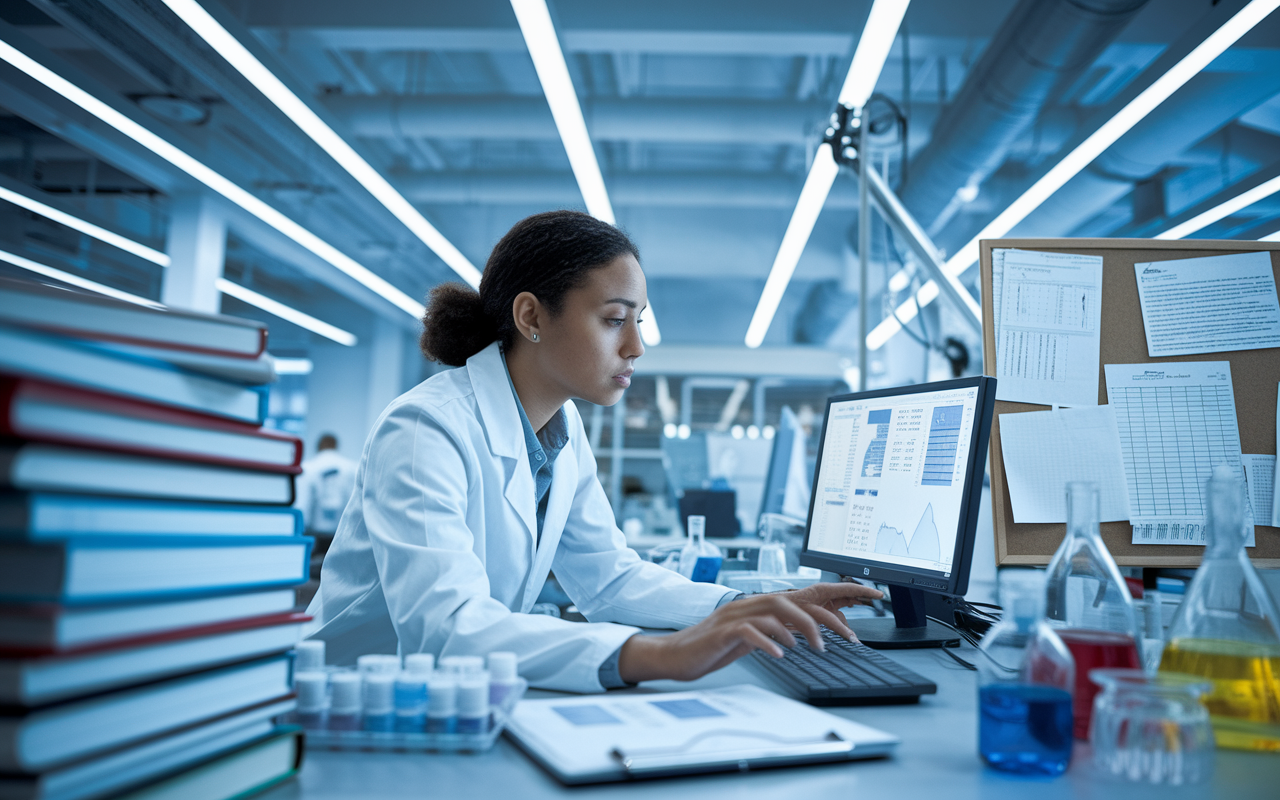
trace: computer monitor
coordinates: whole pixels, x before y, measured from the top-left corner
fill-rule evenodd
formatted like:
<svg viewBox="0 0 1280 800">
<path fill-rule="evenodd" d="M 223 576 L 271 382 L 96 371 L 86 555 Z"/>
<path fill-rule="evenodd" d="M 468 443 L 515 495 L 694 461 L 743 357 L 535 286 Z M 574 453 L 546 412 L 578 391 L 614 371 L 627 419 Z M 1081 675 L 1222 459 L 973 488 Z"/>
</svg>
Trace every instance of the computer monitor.
<svg viewBox="0 0 1280 800">
<path fill-rule="evenodd" d="M 779 425 L 773 440 L 771 456 L 766 476 L 760 513 L 782 514 L 803 519 L 809 506 L 810 486 L 810 475 L 806 465 L 805 436 L 796 414 L 785 405 L 781 410 Z"/>
<path fill-rule="evenodd" d="M 800 564 L 889 585 L 895 620 L 871 618 L 850 620 L 855 633 L 869 646 L 891 648 L 941 646 L 957 639 L 955 632 L 926 619 L 925 592 L 959 596 L 967 591 L 995 398 L 995 378 L 976 377 L 829 397 L 826 408 L 804 544 Z"/>
</svg>

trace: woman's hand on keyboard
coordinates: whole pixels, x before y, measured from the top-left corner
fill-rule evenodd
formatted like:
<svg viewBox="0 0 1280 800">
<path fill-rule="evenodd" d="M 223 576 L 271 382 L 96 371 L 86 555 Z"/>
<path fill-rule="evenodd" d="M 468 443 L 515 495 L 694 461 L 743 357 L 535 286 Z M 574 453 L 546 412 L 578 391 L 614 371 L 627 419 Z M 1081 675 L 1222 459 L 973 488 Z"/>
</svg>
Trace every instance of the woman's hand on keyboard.
<svg viewBox="0 0 1280 800">
<path fill-rule="evenodd" d="M 823 649 L 819 626 L 824 625 L 849 639 L 855 638 L 839 609 L 880 598 L 882 593 L 872 588 L 850 583 L 823 583 L 797 590 L 741 597 L 718 608 L 699 624 L 671 634 L 659 636 L 635 635 L 624 644 L 619 661 L 619 675 L 628 682 L 658 679 L 692 680 L 712 672 L 757 649 L 777 657 L 784 655 L 783 648 L 797 645 L 793 631 L 804 635 L 812 649 Z"/>
</svg>

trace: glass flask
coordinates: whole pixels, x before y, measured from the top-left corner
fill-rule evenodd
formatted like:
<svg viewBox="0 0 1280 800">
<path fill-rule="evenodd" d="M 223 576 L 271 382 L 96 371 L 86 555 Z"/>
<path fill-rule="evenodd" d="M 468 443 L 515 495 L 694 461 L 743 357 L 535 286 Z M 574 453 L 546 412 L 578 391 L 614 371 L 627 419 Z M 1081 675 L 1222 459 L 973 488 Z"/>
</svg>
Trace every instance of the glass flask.
<svg viewBox="0 0 1280 800">
<path fill-rule="evenodd" d="M 690 539 L 681 548 L 678 559 L 678 573 L 696 582 L 714 583 L 723 562 L 723 554 L 718 547 L 705 540 L 705 516 L 690 515 L 687 522 Z"/>
<path fill-rule="evenodd" d="M 1142 668 L 1140 618 L 1127 586 L 1099 533 L 1099 495 L 1096 483 L 1072 482 L 1067 485 L 1067 534 L 1047 567 L 1046 618 L 1072 653 L 1076 665 L 1074 699 L 1074 734 L 1077 739 L 1087 739 L 1094 700 L 1098 687 L 1088 679 L 1090 670 L 1098 668 Z"/>
<path fill-rule="evenodd" d="M 1244 488 L 1239 476 L 1228 467 L 1218 466 L 1208 481 L 1207 543 L 1203 559 L 1170 626 L 1168 641 L 1160 663 L 1160 670 L 1195 675 L 1213 682 L 1213 689 L 1204 697 L 1219 747 L 1280 752 L 1280 619 L 1275 602 L 1245 553 Z"/>
<path fill-rule="evenodd" d="M 1091 679 L 1102 688 L 1096 699 L 1090 735 L 1094 767 L 1103 774 L 1132 781 L 1175 786 L 1194 784 L 1207 780 L 1212 774 L 1215 757 L 1213 736 L 1208 713 L 1200 699 L 1210 688 L 1209 682 L 1189 676 L 1173 673 L 1149 675 L 1143 670 L 1120 669 L 1098 669 L 1091 672 Z"/>
<path fill-rule="evenodd" d="M 1043 620 L 1044 600 L 1044 573 L 1030 570 L 1006 570 L 1000 574 L 1001 599 L 1004 606 L 1003 619 L 989 630 L 980 643 L 979 676 L 979 753 L 986 764 L 999 770 L 1023 774 L 1057 776 L 1066 770 L 1070 762 L 1073 744 L 1072 693 L 1075 681 L 1073 659 L 1063 642 Z"/>
</svg>

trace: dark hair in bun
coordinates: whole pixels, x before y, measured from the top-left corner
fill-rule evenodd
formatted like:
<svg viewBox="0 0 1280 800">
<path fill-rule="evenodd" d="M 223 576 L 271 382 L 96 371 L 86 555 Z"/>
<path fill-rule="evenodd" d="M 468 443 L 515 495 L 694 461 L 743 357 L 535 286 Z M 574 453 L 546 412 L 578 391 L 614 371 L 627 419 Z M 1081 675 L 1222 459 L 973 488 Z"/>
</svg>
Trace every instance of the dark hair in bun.
<svg viewBox="0 0 1280 800">
<path fill-rule="evenodd" d="M 530 216 L 517 223 L 495 246 L 485 266 L 478 292 L 460 283 L 441 284 L 431 291 L 419 343 L 426 358 L 452 366 L 463 366 L 467 359 L 498 339 L 509 349 L 516 334 L 512 309 L 515 296 L 528 291 L 556 315 L 561 311 L 566 293 L 581 285 L 587 273 L 627 253 L 639 260 L 638 249 L 622 231 L 587 214 L 574 211 L 553 211 Z"/>
</svg>

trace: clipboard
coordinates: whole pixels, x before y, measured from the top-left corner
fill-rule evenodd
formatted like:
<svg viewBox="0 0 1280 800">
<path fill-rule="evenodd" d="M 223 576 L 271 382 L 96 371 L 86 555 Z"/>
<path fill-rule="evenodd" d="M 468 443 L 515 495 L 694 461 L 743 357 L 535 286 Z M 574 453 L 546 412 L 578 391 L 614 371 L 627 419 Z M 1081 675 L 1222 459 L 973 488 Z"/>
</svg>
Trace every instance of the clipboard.
<svg viewBox="0 0 1280 800">
<path fill-rule="evenodd" d="M 900 741 L 897 737 L 751 685 L 740 685 L 714 690 L 670 693 L 633 693 L 521 701 L 512 715 L 506 733 L 535 761 L 565 785 L 624 781 L 713 772 L 746 771 L 787 766 L 890 756 Z"/>
</svg>

